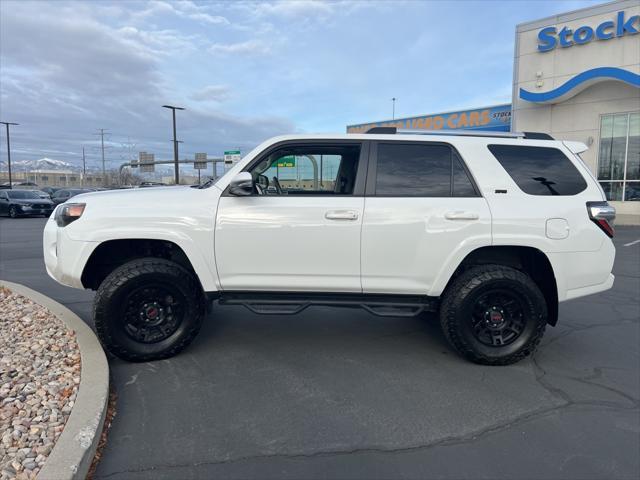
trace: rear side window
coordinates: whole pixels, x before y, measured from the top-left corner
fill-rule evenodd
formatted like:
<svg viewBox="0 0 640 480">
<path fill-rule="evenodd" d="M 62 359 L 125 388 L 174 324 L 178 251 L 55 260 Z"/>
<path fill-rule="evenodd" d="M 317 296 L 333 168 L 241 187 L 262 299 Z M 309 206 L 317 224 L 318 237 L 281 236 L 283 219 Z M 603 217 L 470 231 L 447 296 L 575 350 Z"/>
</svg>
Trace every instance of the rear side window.
<svg viewBox="0 0 640 480">
<path fill-rule="evenodd" d="M 379 143 L 377 147 L 375 194 L 379 196 L 426 197 L 477 196 L 475 189 L 464 168 L 461 160 L 457 154 L 449 145 L 439 144 L 417 144 Z"/>
<path fill-rule="evenodd" d="M 574 195 L 584 191 L 587 185 L 583 177 L 567 157 L 558 148 L 511 145 L 489 145 L 488 148 L 502 166 L 513 179 L 520 189 L 528 194 L 541 196 L 560 195 Z"/>
</svg>

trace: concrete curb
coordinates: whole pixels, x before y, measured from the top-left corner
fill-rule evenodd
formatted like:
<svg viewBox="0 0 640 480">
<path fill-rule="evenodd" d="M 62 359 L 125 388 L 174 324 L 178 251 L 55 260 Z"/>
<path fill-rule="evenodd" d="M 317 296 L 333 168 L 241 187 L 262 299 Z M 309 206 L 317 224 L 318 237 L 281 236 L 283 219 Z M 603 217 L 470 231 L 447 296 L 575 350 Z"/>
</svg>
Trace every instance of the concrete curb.
<svg viewBox="0 0 640 480">
<path fill-rule="evenodd" d="M 76 400 L 66 425 L 38 476 L 38 480 L 74 480 L 85 479 L 93 459 L 102 431 L 109 395 L 109 370 L 107 360 L 99 341 L 89 326 L 75 314 L 59 303 L 21 284 L 0 280 L 0 284 L 48 309 L 66 324 L 69 329 L 75 331 L 81 357 L 81 379 Z"/>
</svg>

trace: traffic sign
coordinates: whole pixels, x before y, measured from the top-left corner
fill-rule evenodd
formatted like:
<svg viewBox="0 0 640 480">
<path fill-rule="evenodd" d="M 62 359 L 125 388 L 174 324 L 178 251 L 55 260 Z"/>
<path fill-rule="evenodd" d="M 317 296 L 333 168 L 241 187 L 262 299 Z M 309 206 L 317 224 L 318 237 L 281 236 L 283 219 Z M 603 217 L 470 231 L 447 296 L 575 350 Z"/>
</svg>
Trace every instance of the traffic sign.
<svg viewBox="0 0 640 480">
<path fill-rule="evenodd" d="M 146 152 L 139 152 L 139 161 L 138 161 L 140 168 L 141 173 L 150 173 L 155 171 L 155 163 L 154 154 L 150 154 Z"/>
<path fill-rule="evenodd" d="M 225 165 L 234 164 L 238 162 L 241 158 L 241 151 L 239 150 L 231 150 L 229 151 L 224 151 L 224 161 Z"/>
<path fill-rule="evenodd" d="M 195 156 L 194 169 L 201 170 L 203 170 L 207 168 L 207 164 L 206 162 L 207 158 L 207 154 L 205 153 L 196 153 Z"/>
<path fill-rule="evenodd" d="M 292 156 L 286 156 L 282 157 L 277 160 L 276 165 L 279 168 L 295 167 L 296 163 L 296 160 L 294 155 L 290 155 Z"/>
</svg>

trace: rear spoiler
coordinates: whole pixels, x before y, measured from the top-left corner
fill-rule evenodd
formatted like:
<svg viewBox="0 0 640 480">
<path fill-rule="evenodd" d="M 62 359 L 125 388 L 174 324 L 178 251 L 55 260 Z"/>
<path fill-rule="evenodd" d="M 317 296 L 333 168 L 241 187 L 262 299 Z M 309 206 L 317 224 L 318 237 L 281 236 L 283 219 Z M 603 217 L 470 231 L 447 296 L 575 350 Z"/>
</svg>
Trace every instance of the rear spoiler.
<svg viewBox="0 0 640 480">
<path fill-rule="evenodd" d="M 571 152 L 575 154 L 579 154 L 584 152 L 588 150 L 589 147 L 585 144 L 581 142 L 573 141 L 563 141 L 563 143 Z"/>
</svg>

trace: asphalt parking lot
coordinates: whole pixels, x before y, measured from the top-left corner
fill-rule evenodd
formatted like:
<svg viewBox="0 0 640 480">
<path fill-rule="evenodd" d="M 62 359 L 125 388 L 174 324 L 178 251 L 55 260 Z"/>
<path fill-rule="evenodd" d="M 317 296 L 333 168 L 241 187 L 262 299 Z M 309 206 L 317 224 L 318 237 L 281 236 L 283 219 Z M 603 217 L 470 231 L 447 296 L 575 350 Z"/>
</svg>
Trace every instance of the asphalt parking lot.
<svg viewBox="0 0 640 480">
<path fill-rule="evenodd" d="M 110 359 L 112 382 L 117 394 L 117 412 L 96 477 L 113 479 L 172 478 L 368 478 L 506 478 L 637 479 L 640 475 L 640 243 L 624 246 L 640 238 L 640 227 L 619 227 L 617 233 L 616 284 L 609 292 L 562 304 L 558 327 L 549 329 L 536 356 L 509 367 L 482 367 L 463 361 L 448 348 L 434 318 L 380 318 L 361 311 L 316 307 L 296 316 L 257 316 L 242 307 L 214 307 L 198 338 L 186 352 L 173 359 L 135 365 Z M 28 285 L 66 305 L 91 325 L 92 292 L 61 287 L 47 276 L 42 260 L 41 235 L 45 219 L 1 219 L 0 224 L 0 278 Z"/>
</svg>

